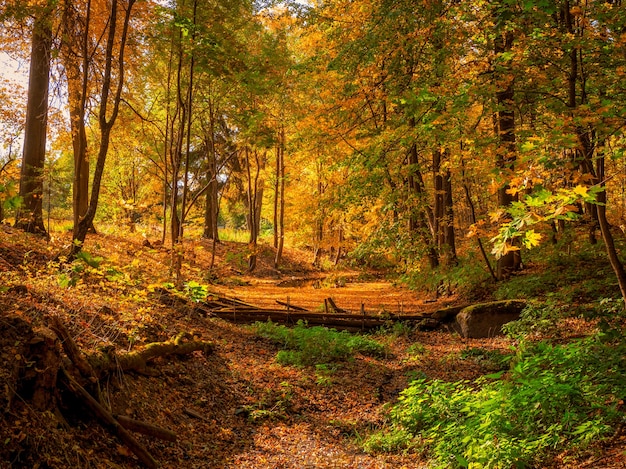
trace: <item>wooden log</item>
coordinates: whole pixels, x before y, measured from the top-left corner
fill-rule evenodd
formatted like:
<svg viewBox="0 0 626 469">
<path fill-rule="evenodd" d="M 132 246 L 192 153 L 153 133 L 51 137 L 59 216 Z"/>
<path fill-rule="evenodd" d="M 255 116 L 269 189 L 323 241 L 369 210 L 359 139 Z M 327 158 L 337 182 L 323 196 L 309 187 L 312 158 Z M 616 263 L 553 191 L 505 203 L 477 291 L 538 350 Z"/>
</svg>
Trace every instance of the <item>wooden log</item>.
<svg viewBox="0 0 626 469">
<path fill-rule="evenodd" d="M 89 362 L 80 351 L 64 324 L 62 323 L 58 317 L 54 316 L 53 315 L 52 320 L 51 328 L 60 339 L 63 349 L 71 361 L 85 378 L 92 379 L 96 376 L 94 370 Z"/>
<path fill-rule="evenodd" d="M 187 355 L 195 351 L 201 351 L 206 354 L 212 353 L 213 347 L 211 343 L 200 341 L 185 341 L 189 334 L 183 332 L 176 337 L 168 341 L 148 344 L 145 348 L 139 351 L 118 355 L 116 354 L 114 349 L 109 349 L 104 352 L 88 356 L 88 360 L 92 367 L 99 375 L 105 372 L 120 369 L 123 371 L 136 371 L 142 373 L 146 373 L 148 362 L 156 358 L 170 356 L 174 355 L 179 356 Z"/>
<path fill-rule="evenodd" d="M 208 420 L 205 416 L 191 408 L 184 408 L 183 411 L 185 414 L 194 418 L 205 421 L 209 421 Z"/>
<path fill-rule="evenodd" d="M 289 309 L 291 310 L 305 312 L 309 312 L 309 310 L 305 308 L 291 304 L 287 302 L 279 301 L 281 300 L 276 300 L 276 303 L 280 305 L 285 306 Z"/>
<path fill-rule="evenodd" d="M 338 307 L 335 302 L 331 297 L 327 297 L 329 298 L 325 299 L 332 310 L 339 313 L 345 313 L 348 311 L 346 310 Z"/>
<path fill-rule="evenodd" d="M 104 424 L 112 429 L 124 443 L 139 459 L 145 466 L 151 469 L 155 469 L 159 466 L 156 461 L 152 456 L 113 416 L 110 412 L 106 409 L 79 384 L 64 368 L 61 368 L 62 375 L 66 382 L 67 388 L 84 402 L 94 415 L 101 420 Z"/>
<path fill-rule="evenodd" d="M 176 441 L 177 436 L 173 431 L 144 422 L 140 421 L 121 415 L 113 415 L 114 418 L 125 428 L 132 431 L 168 441 Z"/>
</svg>

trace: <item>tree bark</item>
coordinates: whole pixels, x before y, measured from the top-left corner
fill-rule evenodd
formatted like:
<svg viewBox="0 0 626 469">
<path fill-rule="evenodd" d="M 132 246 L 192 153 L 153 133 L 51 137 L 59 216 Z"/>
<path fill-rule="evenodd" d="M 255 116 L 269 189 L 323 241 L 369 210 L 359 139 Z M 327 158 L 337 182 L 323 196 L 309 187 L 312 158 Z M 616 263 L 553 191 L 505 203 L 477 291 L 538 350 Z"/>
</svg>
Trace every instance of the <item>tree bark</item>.
<svg viewBox="0 0 626 469">
<path fill-rule="evenodd" d="M 18 211 L 16 225 L 28 232 L 48 236 L 43 220 L 43 177 L 46 149 L 48 102 L 48 94 L 52 39 L 52 29 L 50 18 L 53 8 L 53 3 L 48 3 L 41 12 L 37 14 L 33 25 L 26 119 L 19 194 L 23 200 L 23 204 Z"/>
<path fill-rule="evenodd" d="M 284 225 L 285 211 L 285 159 L 284 155 L 285 149 L 285 133 L 283 128 L 281 128 L 279 142 L 277 149 L 277 172 L 276 177 L 279 184 L 274 197 L 280 200 L 277 206 L 275 201 L 275 212 L 277 208 L 278 213 L 275 217 L 275 238 L 276 254 L 273 267 L 278 268 L 281 261 L 284 247 L 285 229 Z"/>
<path fill-rule="evenodd" d="M 435 225 L 436 221 L 436 215 L 424 199 L 425 190 L 422 176 L 419 167 L 417 146 L 414 141 L 409 147 L 408 156 L 409 173 L 408 180 L 409 196 L 417 199 L 416 207 L 411 209 L 409 216 L 409 229 L 411 233 L 415 234 L 421 238 L 423 242 L 429 262 L 430 268 L 435 270 L 439 265 L 439 254 L 435 243 L 436 229 Z M 408 124 L 412 127 L 416 127 L 415 119 L 411 118 Z M 435 155 L 433 155 L 433 163 L 435 163 Z"/>
<path fill-rule="evenodd" d="M 61 53 L 68 83 L 68 96 L 72 142 L 74 157 L 73 200 L 73 226 L 76 231 L 80 219 L 86 214 L 89 203 L 89 163 L 86 130 L 85 125 L 86 99 L 89 74 L 89 54 L 88 47 L 91 13 L 91 1 L 88 0 L 85 7 L 85 16 L 83 24 L 79 20 L 75 2 L 66 1 L 64 7 L 63 25 L 64 31 Z"/>
<path fill-rule="evenodd" d="M 70 257 L 74 257 L 81 250 L 87 234 L 93 224 L 97 209 L 101 184 L 110 141 L 111 131 L 118 115 L 124 83 L 124 54 L 132 10 L 135 0 L 129 0 L 123 20 L 121 36 L 117 39 L 117 17 L 119 4 L 119 0 L 112 0 L 106 45 L 105 66 L 103 76 L 103 82 L 100 97 L 100 108 L 98 117 L 100 132 L 100 145 L 93 180 L 89 207 L 85 215 L 80 221 L 74 233 Z M 110 116 L 107 115 L 110 96 L 112 89 L 113 66 L 114 58 L 117 58 L 117 82 L 112 101 L 112 107 Z M 118 45 L 117 52 L 113 49 Z"/>
<path fill-rule="evenodd" d="M 499 147 L 497 153 L 496 166 L 506 180 L 508 173 L 512 172 L 515 166 L 516 154 L 515 116 L 514 111 L 514 90 L 511 78 L 508 83 L 496 92 L 496 102 L 497 108 L 494 118 L 495 132 L 499 142 Z M 521 255 L 519 250 L 511 250 L 498 259 L 496 272 L 498 279 L 503 279 L 511 273 L 521 268 Z M 510 51 L 513 43 L 513 34 L 509 31 L 498 31 L 494 43 L 494 53 L 499 54 Z M 503 183 L 498 191 L 498 204 L 502 207 L 507 207 L 517 198 L 509 193 L 509 183 Z M 501 77 L 496 76 L 496 80 Z"/>
</svg>

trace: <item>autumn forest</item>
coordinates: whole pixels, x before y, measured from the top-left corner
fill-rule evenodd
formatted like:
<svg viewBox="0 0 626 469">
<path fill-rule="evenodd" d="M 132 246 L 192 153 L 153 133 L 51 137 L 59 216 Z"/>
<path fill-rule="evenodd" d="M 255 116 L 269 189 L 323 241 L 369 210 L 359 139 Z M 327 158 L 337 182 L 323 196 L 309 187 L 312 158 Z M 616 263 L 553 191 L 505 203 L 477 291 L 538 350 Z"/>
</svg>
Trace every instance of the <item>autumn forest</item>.
<svg viewBox="0 0 626 469">
<path fill-rule="evenodd" d="M 623 467 L 625 458 L 626 339 L 626 9 L 620 0 L 374 0 L 283 1 L 229 0 L 0 0 L 0 380 L 0 467 L 196 467 L 200 468 Z"/>
</svg>

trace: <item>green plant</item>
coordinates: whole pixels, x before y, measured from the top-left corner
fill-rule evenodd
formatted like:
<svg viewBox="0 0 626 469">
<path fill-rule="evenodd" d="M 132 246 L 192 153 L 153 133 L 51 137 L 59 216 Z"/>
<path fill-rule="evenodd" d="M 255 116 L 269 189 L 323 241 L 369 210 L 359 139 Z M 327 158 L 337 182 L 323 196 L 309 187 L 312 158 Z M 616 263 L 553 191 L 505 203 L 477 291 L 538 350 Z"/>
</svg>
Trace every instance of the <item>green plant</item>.
<svg viewBox="0 0 626 469">
<path fill-rule="evenodd" d="M 508 354 L 504 354 L 498 351 L 475 347 L 466 349 L 461 352 L 460 357 L 463 360 L 471 360 L 489 370 L 494 371 L 503 370 L 507 368 L 512 357 Z"/>
<path fill-rule="evenodd" d="M 336 371 L 336 367 L 325 364 L 316 364 L 315 369 L 316 383 L 321 386 L 331 386 L 333 383 L 332 378 L 332 374 Z"/>
<path fill-rule="evenodd" d="M 276 359 L 279 363 L 301 366 L 332 363 L 345 360 L 357 353 L 378 356 L 383 355 L 385 350 L 384 346 L 373 340 L 360 336 L 350 334 L 344 331 L 340 332 L 320 326 L 310 327 L 301 321 L 293 328 L 275 324 L 270 321 L 264 323 L 258 322 L 251 326 L 258 335 L 271 340 L 284 348 L 277 355 Z"/>
<path fill-rule="evenodd" d="M 534 334 L 551 334 L 558 335 L 559 326 L 557 321 L 569 315 L 569 307 L 555 305 L 552 301 L 544 304 L 530 304 L 521 312 L 519 320 L 508 323 L 503 326 L 503 331 L 508 335 L 512 337 L 525 337 Z"/>
<path fill-rule="evenodd" d="M 290 382 L 282 381 L 278 389 L 268 388 L 259 402 L 253 405 L 245 406 L 242 410 L 247 413 L 250 421 L 255 422 L 262 420 L 271 420 L 284 419 L 291 406 L 293 398 L 293 390 Z"/>
<path fill-rule="evenodd" d="M 407 348 L 406 352 L 408 357 L 406 360 L 408 362 L 416 362 L 426 355 L 427 355 L 428 351 L 424 345 L 420 343 L 414 343 Z"/>
<path fill-rule="evenodd" d="M 186 296 L 190 299 L 195 302 L 200 302 L 205 300 L 208 294 L 208 290 L 206 285 L 202 285 L 194 281 L 191 281 L 184 284 L 184 292 Z"/>
<path fill-rule="evenodd" d="M 619 407 L 626 384 L 626 365 L 623 359 L 626 348 L 623 335 L 615 342 L 608 342 L 600 335 L 565 345 L 536 344 L 519 346 L 508 373 L 501 372 L 483 377 L 475 382 L 463 381 L 452 383 L 422 379 L 416 380 L 405 390 L 390 413 L 391 427 L 373 435 L 364 446 L 371 451 L 386 451 L 408 448 L 429 452 L 438 468 L 473 467 L 494 468 L 527 467 L 539 464 L 555 452 L 568 448 L 581 449 L 608 436 L 622 418 Z"/>
</svg>

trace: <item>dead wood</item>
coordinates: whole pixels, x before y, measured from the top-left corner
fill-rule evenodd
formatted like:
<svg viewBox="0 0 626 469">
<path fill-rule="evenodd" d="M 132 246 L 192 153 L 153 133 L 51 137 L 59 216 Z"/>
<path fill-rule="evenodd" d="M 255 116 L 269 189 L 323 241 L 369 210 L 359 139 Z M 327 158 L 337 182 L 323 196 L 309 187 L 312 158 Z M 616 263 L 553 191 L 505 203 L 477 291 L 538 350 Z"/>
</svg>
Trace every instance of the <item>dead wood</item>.
<svg viewBox="0 0 626 469">
<path fill-rule="evenodd" d="M 95 373 L 89 361 L 85 358 L 68 331 L 64 324 L 60 321 L 58 317 L 54 316 L 52 320 L 51 328 L 61 341 L 63 349 L 70 360 L 82 375 L 88 379 L 96 377 Z"/>
<path fill-rule="evenodd" d="M 332 310 L 338 313 L 344 313 L 348 312 L 348 311 L 342 308 L 339 308 L 335 302 L 331 297 L 328 297 L 325 301 L 329 302 L 328 303 L 328 304 Z"/>
<path fill-rule="evenodd" d="M 116 420 L 110 412 L 106 409 L 81 386 L 65 369 L 61 368 L 62 375 L 65 381 L 67 388 L 83 402 L 84 402 L 94 415 L 112 429 L 124 443 L 139 459 L 147 468 L 158 468 L 157 462 L 147 450 Z"/>
<path fill-rule="evenodd" d="M 204 416 L 198 412 L 190 408 L 185 408 L 184 407 L 183 412 L 187 415 L 194 418 L 205 421 L 209 420 Z"/>
<path fill-rule="evenodd" d="M 276 303 L 280 305 L 285 306 L 290 310 L 305 312 L 308 312 L 309 310 L 305 308 L 298 306 L 292 304 L 288 302 L 284 302 L 276 299 Z"/>
<path fill-rule="evenodd" d="M 168 441 L 176 441 L 177 437 L 173 431 L 151 424 L 133 419 L 122 415 L 114 415 L 112 416 L 125 428 L 132 431 Z"/>
<path fill-rule="evenodd" d="M 163 342 L 157 342 L 146 345 L 144 349 L 134 352 L 118 355 L 112 347 L 99 353 L 89 356 L 87 359 L 98 375 L 111 371 L 117 370 L 126 371 L 134 371 L 142 373 L 148 373 L 148 363 L 156 358 L 164 358 L 170 356 L 184 356 L 196 351 L 201 351 L 206 354 L 212 353 L 213 347 L 211 343 L 193 340 L 189 341 L 184 341 L 189 337 L 188 333 L 183 332 L 171 340 Z"/>
</svg>

